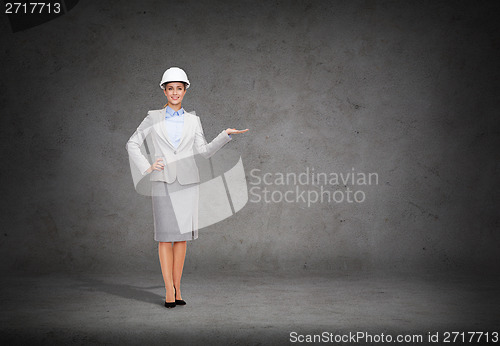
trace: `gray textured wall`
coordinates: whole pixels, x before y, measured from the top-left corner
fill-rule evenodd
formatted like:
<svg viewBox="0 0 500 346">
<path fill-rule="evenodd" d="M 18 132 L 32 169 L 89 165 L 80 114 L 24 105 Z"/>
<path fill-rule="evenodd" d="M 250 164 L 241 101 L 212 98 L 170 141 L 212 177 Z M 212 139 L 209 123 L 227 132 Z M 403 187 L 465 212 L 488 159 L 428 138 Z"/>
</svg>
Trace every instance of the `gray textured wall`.
<svg viewBox="0 0 500 346">
<path fill-rule="evenodd" d="M 189 243 L 185 270 L 230 269 L 304 270 L 325 269 L 355 270 L 362 269 L 428 270 L 473 269 L 499 260 L 498 174 L 499 46 L 498 2 L 272 1 L 138 1 L 134 2 L 82 1 L 65 16 L 27 30 L 12 34 L 6 16 L 1 16 L 0 97 L 3 170 L 1 174 L 2 231 L 0 243 L 2 270 L 89 271 L 159 270 L 150 199 L 137 194 L 133 188 L 125 143 L 150 109 L 162 108 L 165 98 L 157 85 L 165 68 L 178 65 L 187 71 L 192 84 L 182 105 L 200 115 L 208 141 L 226 127 L 251 128 L 247 134 L 238 135 L 227 145 L 241 155 L 249 183 L 257 180 L 249 173 L 256 168 L 262 173 L 300 173 L 312 168 L 317 172 L 377 172 L 379 185 L 351 187 L 366 194 L 364 203 L 257 203 L 251 201 L 236 215 L 201 231 L 199 240 Z M 271 190 L 284 192 L 296 186 L 270 186 Z M 346 186 L 327 186 L 333 190 L 345 190 Z"/>
</svg>

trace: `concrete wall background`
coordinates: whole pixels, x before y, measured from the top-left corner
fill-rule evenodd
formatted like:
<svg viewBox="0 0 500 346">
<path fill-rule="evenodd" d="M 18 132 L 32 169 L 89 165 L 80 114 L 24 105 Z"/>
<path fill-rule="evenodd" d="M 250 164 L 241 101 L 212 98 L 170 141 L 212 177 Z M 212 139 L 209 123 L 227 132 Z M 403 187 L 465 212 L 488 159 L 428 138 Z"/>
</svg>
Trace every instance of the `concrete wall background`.
<svg viewBox="0 0 500 346">
<path fill-rule="evenodd" d="M 185 270 L 233 269 L 244 270 L 357 270 L 370 269 L 419 271 L 482 268 L 499 261 L 498 173 L 499 45 L 497 2 L 428 2 L 418 3 L 363 1 L 232 2 L 228 1 L 140 1 L 124 4 L 111 1 L 81 2 L 65 16 L 28 30 L 12 34 L 6 17 L 1 17 L 1 134 L 3 140 L 1 266 L 3 271 L 88 271 L 159 270 L 152 226 L 151 200 L 134 191 L 124 144 L 150 109 L 162 108 L 165 98 L 157 85 L 165 68 L 178 65 L 186 70 L 192 83 L 183 106 L 200 114 L 208 141 L 226 127 L 251 128 L 249 133 L 237 136 L 227 146 L 241 154 L 249 182 L 251 170 L 300 173 L 313 166 L 316 172 L 377 172 L 380 184 L 364 188 L 367 201 L 357 204 L 317 203 L 308 207 L 291 203 L 249 203 L 237 215 L 201 231 L 199 240 L 189 244 Z"/>
</svg>

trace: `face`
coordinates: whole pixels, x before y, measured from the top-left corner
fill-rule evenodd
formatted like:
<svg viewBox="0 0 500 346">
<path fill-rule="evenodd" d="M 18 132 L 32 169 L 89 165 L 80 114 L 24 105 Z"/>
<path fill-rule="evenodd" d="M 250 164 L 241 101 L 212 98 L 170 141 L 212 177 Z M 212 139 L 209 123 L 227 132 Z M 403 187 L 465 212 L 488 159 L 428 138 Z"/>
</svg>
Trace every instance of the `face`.
<svg viewBox="0 0 500 346">
<path fill-rule="evenodd" d="M 169 82 L 171 83 L 167 83 L 165 87 L 164 92 L 168 100 L 168 104 L 173 105 L 181 105 L 184 96 L 186 92 L 185 85 L 181 82 Z"/>
</svg>

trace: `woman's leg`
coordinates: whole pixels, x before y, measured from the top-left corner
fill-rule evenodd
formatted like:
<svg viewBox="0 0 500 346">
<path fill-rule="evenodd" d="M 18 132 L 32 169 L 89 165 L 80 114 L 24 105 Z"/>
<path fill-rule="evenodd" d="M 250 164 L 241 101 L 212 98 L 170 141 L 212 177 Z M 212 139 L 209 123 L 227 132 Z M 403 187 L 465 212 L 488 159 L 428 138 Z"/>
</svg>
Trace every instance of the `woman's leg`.
<svg viewBox="0 0 500 346">
<path fill-rule="evenodd" d="M 159 242 L 159 257 L 161 268 L 166 290 L 166 302 L 172 302 L 175 300 L 173 284 L 173 262 L 174 264 L 172 244 L 171 242 Z"/>
<path fill-rule="evenodd" d="M 174 287 L 175 285 L 177 296 L 174 298 L 179 300 L 182 299 L 181 296 L 180 285 L 186 253 L 187 243 L 186 241 L 181 241 L 179 242 L 174 242 L 173 249 L 173 276 L 172 274 L 173 282 Z"/>
</svg>

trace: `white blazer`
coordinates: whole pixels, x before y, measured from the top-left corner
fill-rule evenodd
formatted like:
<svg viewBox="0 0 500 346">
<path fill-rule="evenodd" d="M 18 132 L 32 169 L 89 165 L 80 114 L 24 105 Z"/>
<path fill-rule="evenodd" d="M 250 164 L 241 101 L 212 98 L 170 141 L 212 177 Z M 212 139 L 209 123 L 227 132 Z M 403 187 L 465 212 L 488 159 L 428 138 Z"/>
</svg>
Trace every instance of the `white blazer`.
<svg viewBox="0 0 500 346">
<path fill-rule="evenodd" d="M 130 166 L 135 187 L 147 174 L 147 170 L 152 164 L 141 151 L 141 147 L 147 136 L 151 135 L 151 141 L 153 148 L 149 147 L 153 159 L 162 158 L 165 165 L 162 171 L 153 170 L 150 176 L 150 181 L 164 181 L 168 183 L 174 182 L 176 178 L 181 185 L 200 182 L 199 172 L 194 157 L 194 150 L 207 159 L 232 139 L 224 130 L 210 143 L 206 142 L 199 116 L 184 111 L 184 125 L 179 145 L 176 149 L 170 139 L 167 130 L 165 118 L 167 110 L 163 109 L 158 110 L 151 110 L 125 145 L 129 155 Z"/>
</svg>

